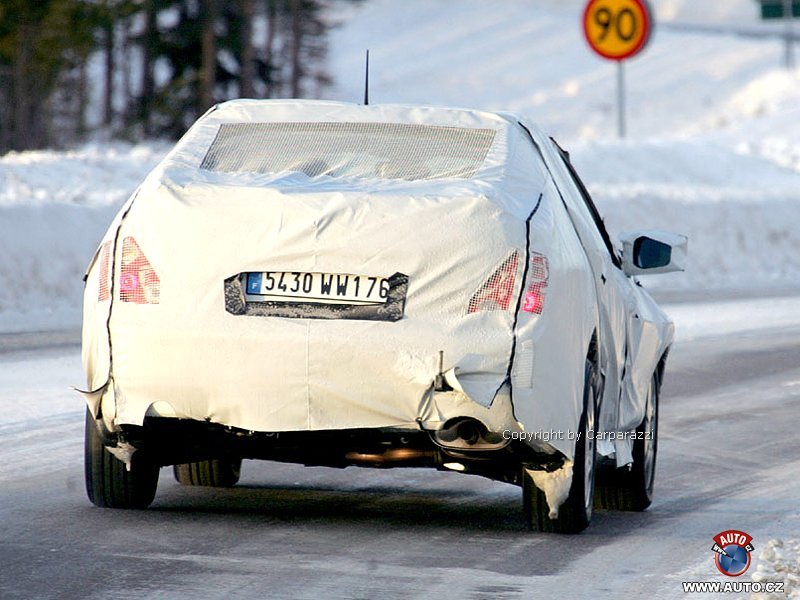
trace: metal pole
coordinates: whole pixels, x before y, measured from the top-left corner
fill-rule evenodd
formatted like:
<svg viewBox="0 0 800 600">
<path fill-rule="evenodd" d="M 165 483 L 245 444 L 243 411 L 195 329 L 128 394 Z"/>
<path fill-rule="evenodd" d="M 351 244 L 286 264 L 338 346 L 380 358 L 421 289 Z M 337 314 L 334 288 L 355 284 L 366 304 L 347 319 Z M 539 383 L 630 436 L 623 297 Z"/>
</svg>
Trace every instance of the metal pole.
<svg viewBox="0 0 800 600">
<path fill-rule="evenodd" d="M 624 61 L 620 60 L 616 62 L 618 66 L 617 73 L 617 88 L 618 132 L 619 139 L 624 139 L 626 135 L 626 126 L 625 87 Z"/>
<path fill-rule="evenodd" d="M 783 0 L 783 9 L 785 24 L 785 65 L 787 69 L 793 69 L 795 65 L 793 42 L 793 0 Z"/>
<path fill-rule="evenodd" d="M 366 52 L 365 74 L 364 101 L 364 106 L 369 105 L 369 49 L 367 49 Z"/>
</svg>

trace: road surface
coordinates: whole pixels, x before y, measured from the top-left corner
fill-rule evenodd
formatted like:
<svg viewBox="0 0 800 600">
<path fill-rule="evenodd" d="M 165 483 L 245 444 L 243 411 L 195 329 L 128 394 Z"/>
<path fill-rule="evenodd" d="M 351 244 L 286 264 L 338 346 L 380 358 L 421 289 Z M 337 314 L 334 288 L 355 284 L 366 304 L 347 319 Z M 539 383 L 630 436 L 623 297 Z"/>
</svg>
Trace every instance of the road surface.
<svg viewBox="0 0 800 600">
<path fill-rule="evenodd" d="M 330 469 L 245 461 L 241 483 L 232 490 L 180 487 L 163 468 L 156 501 L 148 511 L 117 511 L 92 507 L 84 495 L 82 465 L 83 400 L 66 386 L 81 381 L 78 347 L 62 339 L 32 336 L 0 345 L 0 405 L 6 413 L 0 421 L 0 598 L 168 599 L 235 598 L 470 599 L 684 597 L 680 582 L 723 580 L 713 565 L 712 537 L 724 529 L 741 529 L 754 536 L 754 559 L 770 538 L 800 535 L 800 455 L 798 451 L 800 412 L 800 328 L 787 327 L 682 341 L 674 345 L 663 390 L 656 500 L 646 513 L 597 512 L 589 529 L 575 537 L 526 532 L 519 488 L 471 476 L 423 470 Z"/>
</svg>

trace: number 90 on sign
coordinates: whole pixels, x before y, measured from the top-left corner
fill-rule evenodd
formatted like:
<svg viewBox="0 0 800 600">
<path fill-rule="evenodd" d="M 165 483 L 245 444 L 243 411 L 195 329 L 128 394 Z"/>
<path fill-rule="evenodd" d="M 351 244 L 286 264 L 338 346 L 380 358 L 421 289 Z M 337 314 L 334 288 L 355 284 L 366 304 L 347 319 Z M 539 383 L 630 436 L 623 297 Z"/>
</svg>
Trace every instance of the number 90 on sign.
<svg viewBox="0 0 800 600">
<path fill-rule="evenodd" d="M 618 61 L 630 58 L 642 50 L 647 43 L 651 27 L 650 12 L 645 0 L 589 0 L 583 16 L 584 33 L 589 44 L 596 53 L 605 58 Z"/>
</svg>

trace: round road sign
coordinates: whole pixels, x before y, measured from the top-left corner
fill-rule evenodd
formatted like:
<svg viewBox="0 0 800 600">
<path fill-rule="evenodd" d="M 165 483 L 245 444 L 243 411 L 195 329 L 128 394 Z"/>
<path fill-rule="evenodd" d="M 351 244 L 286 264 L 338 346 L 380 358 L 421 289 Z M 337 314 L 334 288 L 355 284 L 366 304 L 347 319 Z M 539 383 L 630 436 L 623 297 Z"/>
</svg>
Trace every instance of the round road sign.
<svg viewBox="0 0 800 600">
<path fill-rule="evenodd" d="M 584 12 L 583 21 L 585 36 L 589 44 L 596 53 L 605 58 L 619 61 L 632 57 L 643 49 L 648 40 L 652 22 L 649 9 L 645 0 L 590 0 Z"/>
</svg>

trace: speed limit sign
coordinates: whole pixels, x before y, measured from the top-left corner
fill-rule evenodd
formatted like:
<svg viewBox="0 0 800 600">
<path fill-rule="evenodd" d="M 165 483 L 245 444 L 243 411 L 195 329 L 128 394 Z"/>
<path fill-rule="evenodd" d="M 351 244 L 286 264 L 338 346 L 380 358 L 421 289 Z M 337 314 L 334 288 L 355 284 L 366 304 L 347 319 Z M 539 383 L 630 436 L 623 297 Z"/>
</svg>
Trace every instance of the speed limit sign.
<svg viewBox="0 0 800 600">
<path fill-rule="evenodd" d="M 621 61 L 633 56 L 642 50 L 647 43 L 652 22 L 646 0 L 589 0 L 584 13 L 583 21 L 585 37 L 592 49 L 602 57 L 613 60 Z"/>
</svg>

